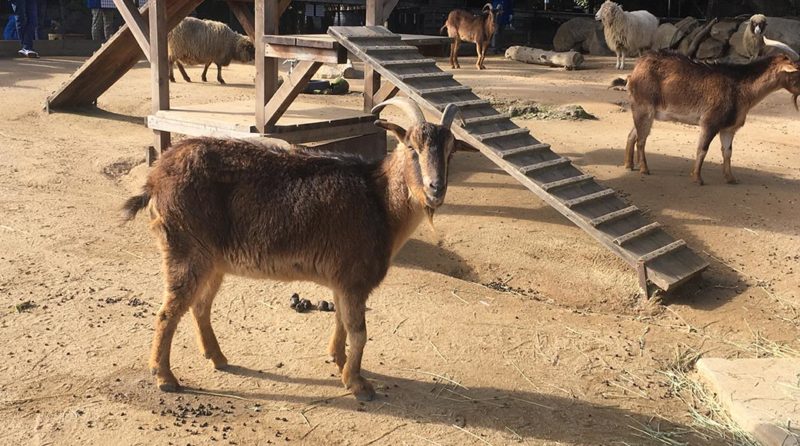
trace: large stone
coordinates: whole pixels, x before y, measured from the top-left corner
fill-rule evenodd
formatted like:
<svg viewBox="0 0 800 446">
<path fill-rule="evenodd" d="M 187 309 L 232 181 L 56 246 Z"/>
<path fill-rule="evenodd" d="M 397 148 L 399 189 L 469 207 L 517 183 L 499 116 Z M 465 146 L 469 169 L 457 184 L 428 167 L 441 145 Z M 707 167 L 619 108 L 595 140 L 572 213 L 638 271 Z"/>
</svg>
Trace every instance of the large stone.
<svg viewBox="0 0 800 446">
<path fill-rule="evenodd" d="M 670 48 L 674 40 L 676 35 L 679 31 L 677 27 L 672 24 L 668 23 L 664 23 L 658 27 L 654 36 L 653 45 L 653 49 L 661 49 Z"/>
<path fill-rule="evenodd" d="M 730 38 L 732 34 L 736 31 L 739 25 L 738 21 L 728 20 L 723 20 L 713 25 L 710 32 L 711 37 L 719 41 L 723 42 L 727 42 Z"/>
<path fill-rule="evenodd" d="M 700 33 L 701 29 L 700 28 L 696 28 L 688 34 L 681 40 L 679 46 L 678 44 L 677 50 L 683 54 L 687 54 L 689 46 L 695 37 Z"/>
<path fill-rule="evenodd" d="M 606 42 L 602 27 L 602 25 L 598 26 L 595 30 L 583 43 L 582 46 L 582 50 L 592 55 L 606 56 L 615 54 L 609 48 Z"/>
<path fill-rule="evenodd" d="M 696 29 L 700 27 L 698 20 L 693 17 L 689 16 L 681 20 L 675 24 L 676 28 L 677 28 L 681 31 L 683 35 L 687 35 Z"/>
<path fill-rule="evenodd" d="M 699 46 L 695 57 L 698 59 L 717 59 L 725 55 L 727 47 L 727 42 L 723 42 L 713 38 L 706 38 Z"/>
<path fill-rule="evenodd" d="M 580 50 L 584 41 L 588 39 L 591 34 L 596 30 L 596 24 L 594 19 L 582 17 L 578 17 L 569 20 L 561 25 L 558 29 L 554 37 L 553 42 L 554 50 L 560 52 L 574 50 Z"/>
<path fill-rule="evenodd" d="M 697 372 L 709 389 L 715 393 L 718 401 L 728 412 L 735 423 L 763 446 L 800 446 L 800 388 L 797 383 L 800 372 L 800 359 L 744 359 L 730 360 L 718 358 L 703 358 L 697 362 Z"/>
</svg>

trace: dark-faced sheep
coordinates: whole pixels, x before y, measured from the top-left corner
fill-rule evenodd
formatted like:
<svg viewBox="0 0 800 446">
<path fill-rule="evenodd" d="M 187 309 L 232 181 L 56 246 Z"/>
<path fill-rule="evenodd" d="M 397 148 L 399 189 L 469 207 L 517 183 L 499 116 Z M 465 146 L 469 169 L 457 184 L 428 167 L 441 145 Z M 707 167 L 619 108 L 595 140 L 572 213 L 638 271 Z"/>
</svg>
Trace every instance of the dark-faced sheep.
<svg viewBox="0 0 800 446">
<path fill-rule="evenodd" d="M 728 184 L 736 182 L 731 170 L 732 143 L 735 133 L 744 125 L 748 112 L 768 95 L 781 89 L 786 89 L 792 94 L 795 108 L 800 90 L 800 65 L 783 54 L 759 59 L 746 65 L 700 62 L 674 52 L 664 50 L 657 52 L 648 52 L 639 60 L 627 82 L 630 95 L 634 126 L 628 136 L 625 159 L 625 167 L 634 169 L 634 145 L 642 174 L 648 174 L 649 170 L 645 156 L 645 145 L 654 120 L 681 122 L 701 127 L 692 177 L 697 184 L 703 185 L 701 168 L 711 142 L 718 133 L 722 144 L 723 164 L 723 173 Z"/>
<path fill-rule="evenodd" d="M 187 17 L 180 22 L 168 35 L 168 45 L 170 77 L 170 81 L 175 82 L 173 65 L 177 64 L 179 71 L 186 82 L 192 82 L 182 64 L 194 65 L 199 64 L 205 66 L 201 77 L 203 82 L 207 81 L 207 71 L 211 63 L 217 64 L 217 81 L 221 84 L 225 84 L 221 74 L 223 66 L 228 66 L 232 60 L 244 63 L 254 61 L 255 49 L 251 40 L 247 37 L 237 33 L 224 23 Z"/>
<path fill-rule="evenodd" d="M 658 27 L 658 19 L 647 11 L 643 10 L 628 12 L 623 10 L 620 5 L 610 0 L 606 0 L 597 12 L 595 18 L 603 24 L 604 35 L 608 46 L 616 55 L 616 69 L 624 69 L 626 55 L 639 54 L 643 51 L 651 48 L 654 35 Z"/>
<path fill-rule="evenodd" d="M 165 289 L 163 305 L 157 313 L 149 366 L 161 391 L 176 391 L 178 383 L 170 368 L 170 347 L 178 322 L 188 309 L 195 318 L 200 348 L 218 370 L 228 365 L 211 327 L 211 305 L 225 274 L 289 281 L 311 281 L 330 288 L 334 294 L 335 324 L 328 350 L 342 374 L 342 382 L 358 399 L 369 400 L 375 395 L 372 385 L 361 376 L 361 359 L 367 339 L 365 312 L 367 298 L 386 276 L 391 260 L 423 219 L 430 218 L 445 199 L 449 163 L 454 152 L 463 147 L 449 129 L 458 110 L 453 104 L 445 109 L 440 124 L 427 123 L 420 108 L 407 98 L 393 98 L 374 107 L 376 113 L 389 104 L 397 106 L 413 120 L 408 128 L 380 119 L 375 124 L 395 134 L 401 144 L 381 162 L 369 162 L 355 156 L 325 154 L 299 148 L 284 150 L 274 144 L 205 138 L 183 140 L 167 151 L 149 175 L 141 195 L 130 198 L 124 206 L 126 219 L 132 219 L 137 212 L 147 207 L 162 252 Z M 345 354 L 345 340 L 351 349 Z"/>
</svg>

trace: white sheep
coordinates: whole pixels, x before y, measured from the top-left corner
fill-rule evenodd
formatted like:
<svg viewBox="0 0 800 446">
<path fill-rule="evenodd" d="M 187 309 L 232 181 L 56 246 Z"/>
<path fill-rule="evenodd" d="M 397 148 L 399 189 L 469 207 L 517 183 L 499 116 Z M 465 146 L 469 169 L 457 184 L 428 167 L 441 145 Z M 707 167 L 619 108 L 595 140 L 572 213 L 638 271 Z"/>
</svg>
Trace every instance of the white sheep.
<svg viewBox="0 0 800 446">
<path fill-rule="evenodd" d="M 654 35 L 659 23 L 658 19 L 650 13 L 644 10 L 628 12 L 622 10 L 621 6 L 610 0 L 606 0 L 601 6 L 595 17 L 597 21 L 602 21 L 606 43 L 616 54 L 617 60 L 615 68 L 624 69 L 626 53 L 631 54 L 635 53 L 640 54 L 644 51 L 651 48 Z"/>
<path fill-rule="evenodd" d="M 205 83 L 207 71 L 211 63 L 215 63 L 217 67 L 217 79 L 220 84 L 226 84 L 221 75 L 222 66 L 227 66 L 233 60 L 245 63 L 253 61 L 255 56 L 255 49 L 253 43 L 248 37 L 237 33 L 224 23 L 187 17 L 180 22 L 168 35 L 168 45 L 170 77 L 170 81 L 175 82 L 173 64 L 177 64 L 179 71 L 186 82 L 191 82 L 182 64 L 203 64 L 204 68 L 201 78 Z"/>
</svg>

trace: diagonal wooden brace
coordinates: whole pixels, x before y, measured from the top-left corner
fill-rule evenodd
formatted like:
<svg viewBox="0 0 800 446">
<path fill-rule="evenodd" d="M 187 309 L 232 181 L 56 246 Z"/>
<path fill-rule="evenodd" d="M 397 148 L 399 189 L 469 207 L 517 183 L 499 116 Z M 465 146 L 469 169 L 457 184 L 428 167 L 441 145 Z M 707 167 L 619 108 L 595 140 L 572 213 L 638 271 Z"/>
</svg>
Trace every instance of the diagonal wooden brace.
<svg viewBox="0 0 800 446">
<path fill-rule="evenodd" d="M 134 4 L 127 0 L 113 0 L 114 3 L 134 37 L 148 61 L 151 59 L 149 37 L 149 26 Z"/>
<path fill-rule="evenodd" d="M 398 87 L 392 83 L 387 81 L 383 81 L 381 86 L 378 90 L 373 96 L 372 103 L 376 105 L 395 96 L 399 91 Z"/>
<path fill-rule="evenodd" d="M 321 62 L 309 61 L 301 61 L 296 65 L 291 74 L 287 76 L 286 80 L 270 99 L 266 105 L 265 110 L 265 128 L 272 128 L 294 100 L 299 95 L 322 64 Z"/>
</svg>

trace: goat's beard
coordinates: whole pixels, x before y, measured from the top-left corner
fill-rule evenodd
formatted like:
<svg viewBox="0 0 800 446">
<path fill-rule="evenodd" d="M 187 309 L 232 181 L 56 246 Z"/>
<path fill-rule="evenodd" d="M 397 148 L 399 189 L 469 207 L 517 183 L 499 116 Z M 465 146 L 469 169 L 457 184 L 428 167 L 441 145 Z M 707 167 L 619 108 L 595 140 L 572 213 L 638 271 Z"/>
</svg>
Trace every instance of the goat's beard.
<svg viewBox="0 0 800 446">
<path fill-rule="evenodd" d="M 432 230 L 435 232 L 435 227 L 433 222 L 434 212 L 435 214 L 435 209 L 427 206 L 424 206 L 424 211 L 427 218 L 428 223 Z"/>
</svg>

